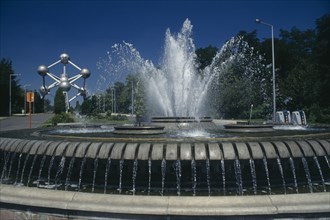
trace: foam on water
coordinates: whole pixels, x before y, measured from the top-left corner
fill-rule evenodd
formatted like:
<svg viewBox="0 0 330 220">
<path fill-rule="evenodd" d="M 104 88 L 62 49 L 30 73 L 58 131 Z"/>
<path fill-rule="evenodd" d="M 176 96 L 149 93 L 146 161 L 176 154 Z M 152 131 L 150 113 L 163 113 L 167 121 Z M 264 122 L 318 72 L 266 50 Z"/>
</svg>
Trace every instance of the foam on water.
<svg viewBox="0 0 330 220">
<path fill-rule="evenodd" d="M 272 127 L 276 130 L 305 130 L 309 129 L 305 126 L 295 125 L 279 125 Z"/>
<path fill-rule="evenodd" d="M 56 129 L 52 131 L 51 132 L 51 133 L 58 134 L 79 134 L 86 133 L 84 134 L 91 133 L 104 133 L 113 132 L 114 130 L 114 128 L 112 127 L 105 128 L 99 127 L 95 127 L 91 128 L 66 128 Z"/>
<path fill-rule="evenodd" d="M 192 130 L 180 130 L 176 133 L 176 137 L 187 137 L 196 138 L 200 137 L 207 138 L 211 138 L 215 136 L 202 129 L 194 129 Z"/>
</svg>

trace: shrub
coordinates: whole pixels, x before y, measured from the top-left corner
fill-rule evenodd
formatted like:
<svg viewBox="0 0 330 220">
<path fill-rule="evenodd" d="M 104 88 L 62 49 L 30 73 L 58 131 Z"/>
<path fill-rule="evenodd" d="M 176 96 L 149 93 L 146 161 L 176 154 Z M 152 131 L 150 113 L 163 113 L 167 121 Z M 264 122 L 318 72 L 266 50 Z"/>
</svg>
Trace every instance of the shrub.
<svg viewBox="0 0 330 220">
<path fill-rule="evenodd" d="M 65 97 L 63 93 L 63 91 L 60 87 L 56 92 L 54 100 L 54 113 L 56 114 L 60 114 L 66 111 L 66 108 Z"/>
<path fill-rule="evenodd" d="M 126 116 L 124 115 L 116 114 L 118 115 L 111 115 L 109 119 L 109 120 L 116 121 L 123 121 L 128 120 Z"/>
<path fill-rule="evenodd" d="M 74 122 L 74 120 L 70 114 L 64 113 L 60 113 L 62 114 L 55 114 L 52 118 L 51 120 L 52 124 L 63 123 L 69 123 Z"/>
</svg>

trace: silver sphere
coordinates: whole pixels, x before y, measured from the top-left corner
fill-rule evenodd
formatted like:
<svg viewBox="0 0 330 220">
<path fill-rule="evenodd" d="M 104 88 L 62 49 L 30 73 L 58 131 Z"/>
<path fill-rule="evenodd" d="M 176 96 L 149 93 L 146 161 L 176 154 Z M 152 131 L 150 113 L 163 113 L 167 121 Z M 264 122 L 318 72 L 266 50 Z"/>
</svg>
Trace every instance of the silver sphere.
<svg viewBox="0 0 330 220">
<path fill-rule="evenodd" d="M 68 78 L 66 74 L 61 74 L 60 82 L 59 87 L 64 91 L 69 91 L 71 88 L 71 86 L 69 82 Z"/>
<path fill-rule="evenodd" d="M 89 77 L 91 73 L 87 68 L 83 68 L 83 70 L 82 68 L 80 73 L 84 79 L 89 78 Z"/>
<path fill-rule="evenodd" d="M 83 88 L 82 88 L 78 91 L 80 92 L 80 96 L 85 97 L 86 97 L 86 93 L 87 94 L 85 89 Z"/>
<path fill-rule="evenodd" d="M 65 53 L 63 53 L 60 55 L 60 59 L 63 64 L 67 64 L 70 59 L 69 55 Z"/>
<path fill-rule="evenodd" d="M 40 65 L 37 70 L 37 73 L 38 71 L 39 75 L 44 76 L 48 73 L 48 67 L 47 67 L 44 65 Z"/>
<path fill-rule="evenodd" d="M 42 95 L 43 96 L 47 95 L 49 92 L 49 90 L 47 86 L 41 86 L 39 90 L 40 90 L 40 92 Z"/>
</svg>

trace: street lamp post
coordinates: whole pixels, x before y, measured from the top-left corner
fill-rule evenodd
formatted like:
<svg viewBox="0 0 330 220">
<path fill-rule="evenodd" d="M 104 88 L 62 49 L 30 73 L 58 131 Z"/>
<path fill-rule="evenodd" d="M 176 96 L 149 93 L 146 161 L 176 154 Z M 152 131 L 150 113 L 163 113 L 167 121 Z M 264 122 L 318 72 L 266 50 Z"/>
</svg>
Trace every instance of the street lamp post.
<svg viewBox="0 0 330 220">
<path fill-rule="evenodd" d="M 275 65 L 274 48 L 274 40 L 273 25 L 270 24 L 262 21 L 260 19 L 256 19 L 256 23 L 263 24 L 271 27 L 272 45 L 272 69 L 273 91 L 273 122 L 275 122 L 276 106 L 276 99 L 275 76 Z"/>
<path fill-rule="evenodd" d="M 12 76 L 18 76 L 21 74 L 10 74 L 9 77 L 10 75 L 9 80 L 9 118 L 11 115 L 12 110 L 11 107 L 12 107 L 11 104 L 11 88 L 12 80 Z"/>
<path fill-rule="evenodd" d="M 113 87 L 111 88 L 112 94 L 112 113 L 115 113 L 116 111 L 116 91 L 115 87 Z"/>
<path fill-rule="evenodd" d="M 26 87 L 31 86 L 31 84 L 26 84 L 22 87 L 24 87 L 24 114 L 26 114 L 26 95 L 27 91 Z"/>
<path fill-rule="evenodd" d="M 133 116 L 134 112 L 134 89 L 133 80 L 131 83 L 131 91 L 132 89 L 131 94 L 131 100 L 132 106 L 131 113 Z"/>
</svg>

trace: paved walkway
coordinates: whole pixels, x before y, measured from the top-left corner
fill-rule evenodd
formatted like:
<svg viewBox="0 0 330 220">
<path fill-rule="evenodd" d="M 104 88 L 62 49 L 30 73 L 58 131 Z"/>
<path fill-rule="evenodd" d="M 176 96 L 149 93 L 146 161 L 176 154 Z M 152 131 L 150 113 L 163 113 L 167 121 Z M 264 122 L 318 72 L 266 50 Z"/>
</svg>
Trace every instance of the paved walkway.
<svg viewBox="0 0 330 220">
<path fill-rule="evenodd" d="M 11 117 L 2 118 L 0 121 L 0 131 L 3 131 L 16 130 L 29 128 L 29 116 L 27 115 L 15 115 Z M 39 114 L 33 114 L 32 117 L 32 121 L 31 126 L 32 128 L 36 128 L 53 116 L 53 114 L 47 113 L 43 113 Z"/>
</svg>

